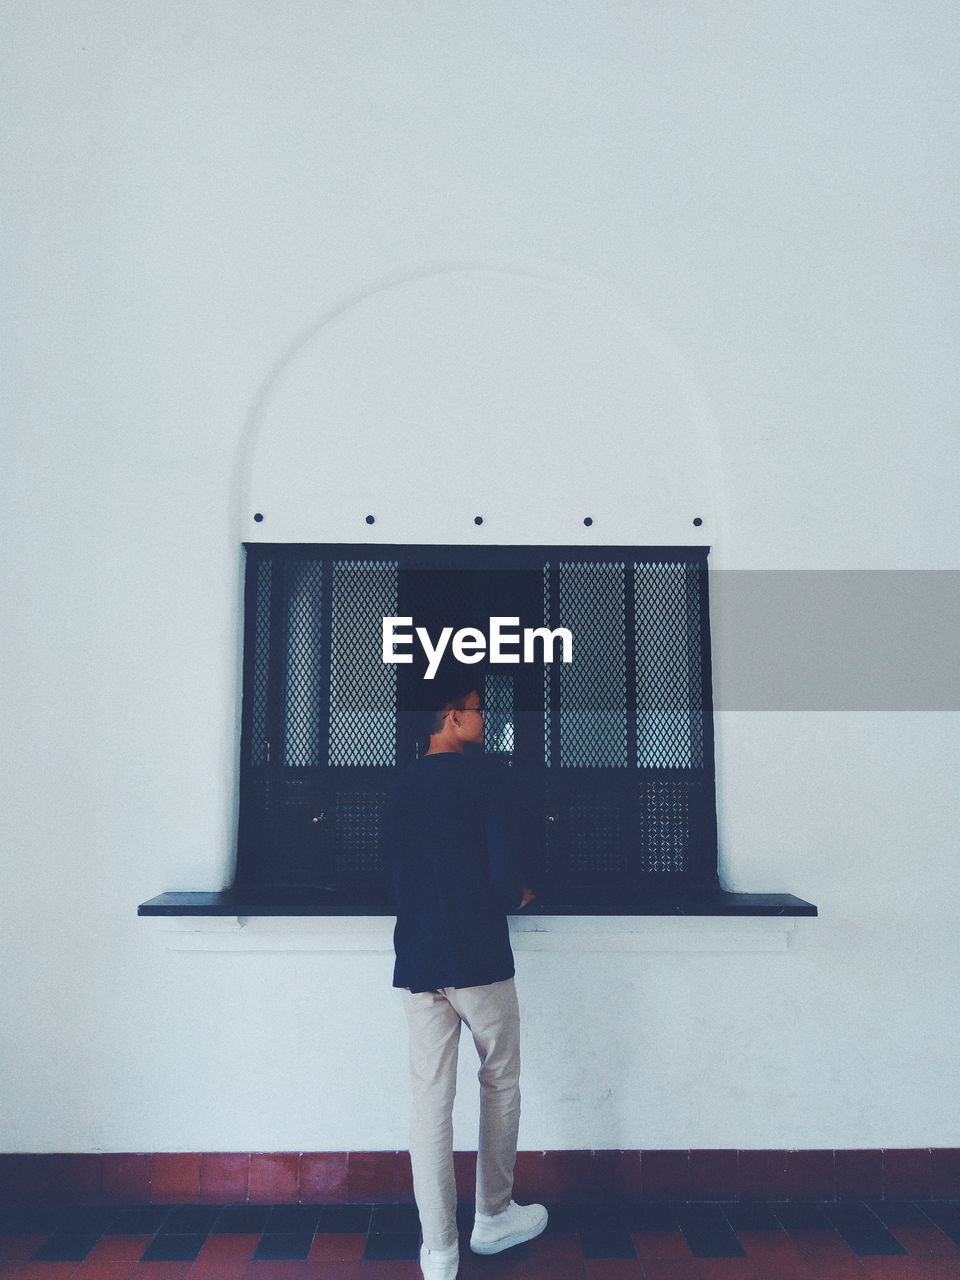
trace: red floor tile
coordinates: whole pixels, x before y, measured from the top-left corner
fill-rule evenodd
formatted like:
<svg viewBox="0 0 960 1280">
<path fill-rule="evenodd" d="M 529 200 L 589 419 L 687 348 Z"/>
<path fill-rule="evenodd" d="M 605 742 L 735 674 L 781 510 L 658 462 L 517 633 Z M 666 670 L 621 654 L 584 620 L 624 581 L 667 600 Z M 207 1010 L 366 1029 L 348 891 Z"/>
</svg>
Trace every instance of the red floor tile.
<svg viewBox="0 0 960 1280">
<path fill-rule="evenodd" d="M 74 1273 L 74 1280 L 126 1280 L 131 1275 L 138 1264 L 133 1260 L 91 1261 L 89 1255 Z"/>
<path fill-rule="evenodd" d="M 960 1199 L 960 1149 L 940 1148 L 931 1150 L 930 1159 L 931 1195 L 938 1199 Z"/>
<path fill-rule="evenodd" d="M 835 1151 L 836 1184 L 838 1198 L 862 1199 L 867 1198 L 880 1199 L 883 1195 L 883 1153 L 879 1150 L 842 1150 Z"/>
<path fill-rule="evenodd" d="M 926 1280 L 960 1280 L 960 1259 L 945 1257 L 924 1257 L 919 1259 L 922 1273 Z"/>
<path fill-rule="evenodd" d="M 253 1260 L 248 1263 L 242 1274 L 246 1280 L 304 1280 L 304 1273 L 307 1263 L 302 1260 Z"/>
<path fill-rule="evenodd" d="M 106 1200 L 121 1203 L 144 1203 L 150 1200 L 150 1156 L 146 1154 L 128 1153 L 108 1153 L 101 1156 L 103 1193 Z"/>
<path fill-rule="evenodd" d="M 823 1280 L 827 1264 L 809 1263 L 797 1255 L 792 1256 L 785 1254 L 777 1258 L 754 1259 L 759 1280 Z"/>
<path fill-rule="evenodd" d="M 857 1257 L 843 1241 L 840 1249 L 835 1249 L 832 1245 L 803 1255 L 802 1262 L 812 1280 L 865 1280 L 865 1274 Z M 780 1280 L 778 1269 L 779 1263 L 763 1263 L 764 1280 Z"/>
<path fill-rule="evenodd" d="M 190 1261 L 158 1261 L 154 1262 L 141 1262 L 137 1264 L 132 1274 L 134 1280 L 185 1280 L 194 1263 Z"/>
<path fill-rule="evenodd" d="M 827 1259 L 855 1257 L 850 1248 L 837 1231 L 832 1229 L 819 1229 L 791 1228 L 787 1233 L 795 1245 L 799 1254 L 806 1259 Z"/>
<path fill-rule="evenodd" d="M 199 1153 L 156 1153 L 151 1157 L 150 1180 L 150 1198 L 154 1204 L 186 1203 L 196 1203 L 199 1195 L 201 1157 Z"/>
<path fill-rule="evenodd" d="M 753 1200 L 763 1200 L 769 1198 L 780 1199 L 786 1195 L 786 1153 L 782 1150 L 760 1150 L 739 1150 L 738 1155 L 738 1175 L 740 1194 L 745 1198 Z"/>
<path fill-rule="evenodd" d="M 787 1196 L 792 1199 L 833 1199 L 836 1194 L 836 1171 L 834 1150 L 786 1150 L 785 1167 Z"/>
<path fill-rule="evenodd" d="M 884 1197 L 892 1199 L 920 1199 L 930 1196 L 931 1176 L 931 1161 L 929 1149 L 888 1149 L 883 1151 Z"/>
<path fill-rule="evenodd" d="M 350 1261 L 329 1261 L 308 1263 L 304 1276 L 304 1280 L 356 1280 L 360 1263 L 355 1260 Z"/>
<path fill-rule="evenodd" d="M 756 1262 L 762 1262 L 766 1265 L 786 1259 L 797 1261 L 802 1259 L 794 1242 L 784 1230 L 755 1231 L 743 1229 L 737 1232 L 737 1236 L 747 1255 Z"/>
<path fill-rule="evenodd" d="M 241 1153 L 204 1153 L 201 1158 L 198 1202 L 216 1204 L 244 1203 L 248 1195 L 250 1155 Z"/>
<path fill-rule="evenodd" d="M 88 1254 L 83 1264 L 94 1262 L 135 1262 L 139 1261 L 153 1237 L 148 1235 L 134 1236 L 124 1236 L 104 1235 L 99 1240 Z"/>
<path fill-rule="evenodd" d="M 356 1273 L 356 1280 L 422 1280 L 422 1274 L 418 1261 L 381 1261 L 367 1260 L 361 1262 Z"/>
<path fill-rule="evenodd" d="M 871 1280 L 925 1280 L 919 1259 L 900 1256 L 862 1256 L 859 1260 L 863 1273 Z"/>
<path fill-rule="evenodd" d="M 365 1246 L 366 1237 L 362 1234 L 331 1234 L 317 1233 L 314 1238 L 309 1257 L 310 1262 L 345 1261 L 357 1261 L 362 1258 Z"/>
<path fill-rule="evenodd" d="M 631 1259 L 589 1259 L 584 1261 L 584 1269 L 586 1280 L 643 1280 L 643 1268 L 639 1260 Z"/>
<path fill-rule="evenodd" d="M 201 1248 L 194 1265 L 220 1262 L 229 1263 L 249 1263 L 262 1236 L 258 1233 L 238 1233 L 236 1234 L 214 1234 L 208 1236 Z"/>
<path fill-rule="evenodd" d="M 68 1280 L 77 1270 L 80 1264 L 74 1261 L 66 1262 L 47 1262 L 27 1263 L 17 1272 L 18 1280 L 62 1280 Z"/>
<path fill-rule="evenodd" d="M 0 1263 L 20 1263 L 26 1261 L 44 1241 L 47 1237 L 41 1233 L 36 1235 L 18 1235 L 0 1236 Z"/>
<path fill-rule="evenodd" d="M 565 1263 L 582 1261 L 582 1255 L 579 1236 L 573 1233 L 547 1233 L 539 1236 L 529 1242 L 527 1246 L 529 1262 L 532 1267 L 541 1271 L 552 1263 Z"/>
<path fill-rule="evenodd" d="M 730 1258 L 697 1258 L 697 1264 L 705 1280 L 757 1280 L 757 1271 L 753 1260 L 748 1257 L 734 1257 Z"/>
<path fill-rule="evenodd" d="M 641 1177 L 644 1196 L 654 1198 L 683 1198 L 687 1193 L 687 1177 L 689 1152 L 685 1150 L 654 1150 L 641 1154 Z"/>
<path fill-rule="evenodd" d="M 702 1273 L 693 1258 L 666 1258 L 662 1259 L 643 1260 L 641 1268 L 643 1280 L 702 1280 Z"/>
<path fill-rule="evenodd" d="M 249 1178 L 249 1200 L 254 1203 L 296 1203 L 299 1196 L 299 1175 L 300 1153 L 254 1153 L 250 1155 Z"/>
<path fill-rule="evenodd" d="M 688 1196 L 692 1199 L 734 1199 L 739 1195 L 738 1152 L 734 1149 L 709 1149 L 690 1152 L 687 1169 Z"/>
<path fill-rule="evenodd" d="M 960 1254 L 960 1249 L 946 1234 L 936 1227 L 890 1228 L 891 1234 L 913 1255 L 926 1255 L 930 1254 L 951 1256 Z"/>
<path fill-rule="evenodd" d="M 339 1203 L 346 1199 L 348 1187 L 348 1153 L 343 1152 L 327 1153 L 302 1153 L 299 1168 L 299 1200 L 305 1203 Z"/>
<path fill-rule="evenodd" d="M 585 1280 L 584 1260 L 582 1258 L 562 1261 L 556 1261 L 538 1266 L 528 1261 L 526 1274 L 539 1280 Z M 492 1280 L 496 1270 L 487 1268 Z M 634 1274 L 639 1279 L 639 1271 Z"/>
<path fill-rule="evenodd" d="M 643 1260 L 655 1260 L 676 1259 L 687 1260 L 692 1257 L 690 1249 L 685 1238 L 679 1230 L 672 1232 L 643 1232 L 631 1233 L 638 1257 Z"/>
<path fill-rule="evenodd" d="M 241 1280 L 249 1264 L 249 1259 L 225 1257 L 221 1258 L 211 1258 L 203 1261 L 195 1260 L 188 1274 L 188 1280 Z M 139 1273 L 135 1273 L 129 1280 L 141 1280 Z"/>
</svg>

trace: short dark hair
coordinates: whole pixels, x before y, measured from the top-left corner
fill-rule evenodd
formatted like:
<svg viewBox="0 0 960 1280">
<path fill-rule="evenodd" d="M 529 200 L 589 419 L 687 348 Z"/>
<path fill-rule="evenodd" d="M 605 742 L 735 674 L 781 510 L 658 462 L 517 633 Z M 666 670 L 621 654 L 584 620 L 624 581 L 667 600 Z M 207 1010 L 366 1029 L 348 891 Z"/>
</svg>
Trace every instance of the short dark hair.
<svg viewBox="0 0 960 1280">
<path fill-rule="evenodd" d="M 402 717 L 401 737 L 409 734 L 419 742 L 427 742 L 431 734 L 442 730 L 444 713 L 452 708 L 463 709 L 470 694 L 476 690 L 483 697 L 484 675 L 481 664 L 469 666 L 452 660 L 441 662 L 433 680 L 426 680 L 401 667 L 398 707 Z"/>
<path fill-rule="evenodd" d="M 444 718 L 447 711 L 451 709 L 463 710 L 469 697 L 475 691 L 481 691 L 477 680 L 472 680 L 460 688 L 449 690 L 445 696 L 440 695 L 442 699 L 427 716 L 428 734 L 438 733 L 442 730 Z"/>
</svg>

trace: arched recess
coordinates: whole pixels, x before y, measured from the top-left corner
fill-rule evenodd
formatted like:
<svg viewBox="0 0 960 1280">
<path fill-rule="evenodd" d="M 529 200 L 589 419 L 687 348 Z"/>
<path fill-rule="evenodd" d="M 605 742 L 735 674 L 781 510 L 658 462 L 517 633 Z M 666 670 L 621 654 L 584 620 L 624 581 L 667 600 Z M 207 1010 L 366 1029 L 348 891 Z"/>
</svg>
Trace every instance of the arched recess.
<svg viewBox="0 0 960 1280">
<path fill-rule="evenodd" d="M 589 277 L 530 266 L 470 264 L 431 268 L 377 284 L 329 309 L 271 377 L 251 418 L 241 462 L 241 529 L 244 542 L 303 542 L 712 545 L 717 537 L 719 451 L 711 418 L 692 380 L 663 334 L 631 305 Z"/>
</svg>

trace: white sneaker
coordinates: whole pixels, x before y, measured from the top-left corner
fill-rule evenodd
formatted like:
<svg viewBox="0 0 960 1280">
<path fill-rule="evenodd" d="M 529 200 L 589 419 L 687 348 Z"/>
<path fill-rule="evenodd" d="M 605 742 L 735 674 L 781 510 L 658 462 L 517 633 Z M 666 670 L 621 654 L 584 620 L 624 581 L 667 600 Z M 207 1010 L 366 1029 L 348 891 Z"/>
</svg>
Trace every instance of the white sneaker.
<svg viewBox="0 0 960 1280">
<path fill-rule="evenodd" d="M 424 1243 L 420 1248 L 420 1265 L 424 1280 L 454 1280 L 457 1275 L 459 1262 L 459 1244 L 455 1243 L 452 1247 L 443 1250 L 429 1249 Z"/>
<path fill-rule="evenodd" d="M 521 1206 L 511 1200 L 508 1208 L 496 1215 L 487 1215 L 476 1213 L 470 1244 L 471 1250 L 476 1253 L 487 1255 L 496 1253 L 536 1237 L 546 1228 L 549 1214 L 543 1205 L 535 1204 Z"/>
</svg>

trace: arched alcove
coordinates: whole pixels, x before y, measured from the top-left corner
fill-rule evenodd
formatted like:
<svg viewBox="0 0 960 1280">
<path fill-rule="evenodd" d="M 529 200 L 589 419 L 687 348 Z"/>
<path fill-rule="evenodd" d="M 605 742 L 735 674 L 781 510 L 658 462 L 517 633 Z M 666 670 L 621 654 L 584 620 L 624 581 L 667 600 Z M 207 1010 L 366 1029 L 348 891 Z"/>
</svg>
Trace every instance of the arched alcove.
<svg viewBox="0 0 960 1280">
<path fill-rule="evenodd" d="M 423 271 L 370 288 L 328 311 L 280 367 L 261 397 L 251 428 L 244 463 L 242 539 L 269 542 L 564 543 L 669 545 L 710 544 L 715 540 L 717 453 L 712 427 L 691 379 L 661 333 L 636 310 L 592 280 L 524 267 L 460 266 Z"/>
</svg>

